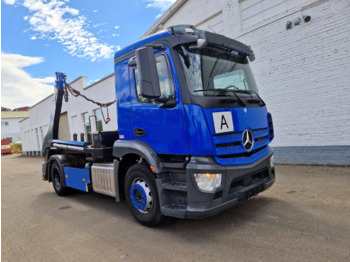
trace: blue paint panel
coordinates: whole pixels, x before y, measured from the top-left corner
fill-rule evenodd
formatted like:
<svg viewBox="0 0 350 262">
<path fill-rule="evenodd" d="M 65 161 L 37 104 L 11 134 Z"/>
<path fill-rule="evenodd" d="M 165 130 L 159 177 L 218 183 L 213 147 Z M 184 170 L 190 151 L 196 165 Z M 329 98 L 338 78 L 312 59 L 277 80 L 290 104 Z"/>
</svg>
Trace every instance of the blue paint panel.
<svg viewBox="0 0 350 262">
<path fill-rule="evenodd" d="M 147 44 L 157 40 L 171 35 L 169 32 L 165 31 L 158 33 L 147 37 L 126 47 L 121 49 L 115 53 L 114 59 L 116 59 L 128 53 L 129 52 L 134 50 Z"/>
<path fill-rule="evenodd" d="M 215 160 L 218 164 L 223 165 L 237 165 L 250 164 L 256 161 L 264 156 L 269 153 L 270 149 L 271 148 L 267 147 L 262 150 L 251 156 L 247 157 L 246 156 L 229 158 L 221 158 L 217 156 L 214 157 Z"/>
<path fill-rule="evenodd" d="M 55 87 L 59 90 L 64 88 L 64 84 L 63 73 L 61 72 L 56 72 L 56 78 L 55 83 L 56 81 L 56 85 Z"/>
<path fill-rule="evenodd" d="M 66 186 L 69 187 L 83 191 L 88 192 L 88 190 L 87 185 L 91 183 L 90 180 L 90 173 L 88 169 L 73 168 L 69 167 L 64 167 L 65 179 Z"/>
<path fill-rule="evenodd" d="M 189 154 L 185 121 L 182 104 L 181 94 L 179 84 L 177 78 L 173 78 L 174 82 L 175 93 L 177 105 L 173 108 L 159 108 L 158 105 L 150 104 L 142 104 L 137 100 L 132 70 L 130 67 L 129 74 L 131 79 L 130 84 L 132 111 L 133 128 L 140 128 L 144 130 L 147 136 L 141 137 L 134 136 L 134 139 L 141 140 L 149 145 L 159 154 L 177 154 L 185 155 Z M 175 68 L 172 62 L 172 56 L 169 48 L 167 45 L 165 51 L 167 56 L 169 59 L 169 64 L 173 75 L 175 75 Z"/>
<path fill-rule="evenodd" d="M 77 146 L 84 147 L 84 144 L 85 146 L 86 142 L 73 141 L 59 140 L 58 140 L 55 139 L 51 141 L 54 143 L 55 143 L 67 145 Z"/>
<path fill-rule="evenodd" d="M 117 101 L 116 107 L 117 106 L 118 123 L 119 139 L 134 139 L 132 124 L 131 104 L 130 87 L 130 81 L 133 81 L 133 79 L 129 79 L 129 68 L 127 64 L 127 59 L 115 65 L 115 85 Z"/>
<path fill-rule="evenodd" d="M 257 130 L 253 132 L 254 138 L 258 138 L 268 136 L 269 134 L 268 129 L 265 129 L 261 130 Z"/>
<path fill-rule="evenodd" d="M 145 142 L 153 148 L 157 153 L 186 154 L 198 156 L 213 156 L 218 163 L 222 165 L 238 165 L 252 163 L 267 154 L 270 150 L 266 146 L 271 141 L 269 120 L 266 107 L 261 108 L 230 108 L 204 109 L 197 105 L 182 105 L 181 95 L 175 67 L 168 47 L 166 47 L 166 51 L 174 78 L 174 82 L 177 104 L 174 108 L 161 109 L 156 105 L 148 105 L 142 104 L 136 99 L 133 74 L 132 69 L 127 66 L 127 59 L 115 65 L 115 83 L 116 89 L 119 132 L 121 139 L 137 139 Z M 234 132 L 217 135 L 215 133 L 212 112 L 230 111 L 232 115 L 234 126 Z M 136 49 L 149 43 L 171 35 L 169 32 L 162 32 L 148 37 L 120 50 L 115 53 L 115 59 L 120 57 Z M 257 140 L 254 144 L 252 155 L 245 151 L 241 143 L 242 139 L 242 132 L 247 129 L 251 130 Z M 144 129 L 146 137 L 136 137 L 133 132 L 135 127 Z M 219 158 L 226 155 L 230 155 L 230 158 Z M 233 144 L 223 145 L 227 143 L 235 143 Z"/>
<path fill-rule="evenodd" d="M 202 107 L 198 105 L 188 104 L 184 106 L 185 118 L 187 125 L 187 129 L 189 140 L 189 145 L 190 155 L 201 156 L 215 155 L 214 147 L 211 136 L 209 132 L 208 125 Z"/>
<path fill-rule="evenodd" d="M 260 108 L 246 108 L 247 112 L 242 108 L 219 108 L 203 109 L 197 105 L 185 105 L 185 114 L 188 127 L 190 150 L 191 155 L 213 155 L 216 162 L 222 165 L 240 165 L 252 163 L 264 156 L 269 152 L 269 147 L 266 147 L 270 141 L 269 140 L 267 113 L 266 107 Z M 215 134 L 212 112 L 224 112 L 229 110 L 232 115 L 234 126 L 234 132 Z M 251 154 L 244 149 L 242 143 L 242 134 L 245 129 L 250 129 L 253 133 L 255 140 L 252 150 L 256 153 Z"/>
<path fill-rule="evenodd" d="M 205 113 L 209 128 L 212 135 L 215 146 L 215 158 L 216 162 L 222 165 L 240 165 L 253 163 L 268 153 L 270 148 L 267 146 L 270 141 L 269 137 L 267 111 L 266 107 L 261 108 L 246 108 L 246 113 L 244 108 L 235 108 L 213 109 L 205 109 Z M 230 111 L 232 115 L 234 127 L 234 132 L 219 134 L 215 134 L 214 124 L 212 114 L 214 112 L 219 112 L 222 111 Z M 242 145 L 242 139 L 243 131 L 247 129 L 252 131 L 254 138 L 254 145 L 251 151 L 247 152 Z M 255 153 L 251 154 L 249 153 L 253 150 Z"/>
<path fill-rule="evenodd" d="M 229 155 L 233 153 L 234 151 L 234 154 L 240 153 L 244 153 L 246 152 L 243 148 L 241 144 L 237 145 L 224 147 L 219 148 L 221 147 L 216 148 L 216 151 L 218 155 Z"/>
<path fill-rule="evenodd" d="M 222 165 L 239 165 L 252 163 L 264 156 L 269 152 L 269 147 L 263 148 L 269 144 L 267 122 L 267 113 L 266 108 L 247 108 L 247 113 L 245 113 L 243 108 L 208 109 L 203 109 L 197 105 L 184 105 L 185 116 L 187 127 L 189 140 L 190 154 L 199 156 L 210 155 L 214 156 L 215 161 Z M 222 111 L 231 111 L 235 128 L 234 132 L 230 132 L 225 134 L 215 134 L 214 124 L 212 116 L 212 112 L 219 112 Z M 242 132 L 247 129 L 251 129 L 256 140 L 252 151 L 265 148 L 249 156 L 243 156 L 248 153 L 242 146 Z M 220 158 L 220 156 L 226 156 L 228 155 L 233 156 L 229 158 Z"/>
<path fill-rule="evenodd" d="M 214 136 L 215 132 L 213 120 L 212 113 L 215 112 L 231 111 L 234 125 L 234 132 L 241 132 L 247 129 L 254 130 L 252 129 L 268 128 L 267 115 L 267 111 L 266 107 L 251 108 L 247 108 L 247 112 L 245 114 L 244 108 L 231 108 L 209 109 L 204 109 L 207 121 L 209 124 L 210 131 Z"/>
<path fill-rule="evenodd" d="M 229 133 L 218 136 L 213 136 L 213 140 L 214 144 L 219 144 L 235 142 L 240 142 L 242 138 L 242 133 L 240 132 L 238 133 Z"/>
<path fill-rule="evenodd" d="M 216 148 L 217 155 L 221 155 L 220 156 L 236 154 L 247 153 L 247 152 L 243 147 L 241 144 L 239 145 L 226 147 L 220 148 Z M 262 141 L 255 142 L 254 145 L 253 150 L 255 150 L 265 146 L 269 144 L 268 143 L 266 140 L 260 140 Z"/>
</svg>

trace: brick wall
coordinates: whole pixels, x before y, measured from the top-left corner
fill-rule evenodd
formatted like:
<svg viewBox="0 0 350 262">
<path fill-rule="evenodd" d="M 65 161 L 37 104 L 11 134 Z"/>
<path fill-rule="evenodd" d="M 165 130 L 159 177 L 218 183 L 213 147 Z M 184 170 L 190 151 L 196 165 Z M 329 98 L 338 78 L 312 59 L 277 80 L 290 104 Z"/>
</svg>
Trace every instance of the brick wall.
<svg viewBox="0 0 350 262">
<path fill-rule="evenodd" d="M 310 15 L 312 20 L 308 23 L 303 22 L 289 30 L 285 29 L 286 22 L 302 16 L 301 11 L 283 17 L 251 32 L 248 32 L 237 39 L 252 45 L 258 58 L 251 66 L 255 70 L 261 93 L 267 103 L 269 111 L 273 114 L 276 138 L 272 145 L 277 146 L 313 146 L 350 145 L 350 91 L 350 5 L 342 5 L 346 1 L 326 1 L 303 12 Z"/>
</svg>

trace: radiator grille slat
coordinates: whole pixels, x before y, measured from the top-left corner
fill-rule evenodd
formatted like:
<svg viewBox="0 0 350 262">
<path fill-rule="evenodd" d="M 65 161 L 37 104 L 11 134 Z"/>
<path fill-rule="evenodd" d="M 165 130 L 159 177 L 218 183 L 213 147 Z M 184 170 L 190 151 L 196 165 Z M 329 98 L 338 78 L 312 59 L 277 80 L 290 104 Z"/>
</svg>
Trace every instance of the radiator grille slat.
<svg viewBox="0 0 350 262">
<path fill-rule="evenodd" d="M 246 164 L 251 163 L 255 161 L 263 156 L 269 152 L 269 146 L 268 148 L 269 139 L 268 128 L 253 129 L 252 131 L 254 138 L 254 145 L 251 151 L 247 152 L 244 148 L 242 144 L 242 138 L 243 132 L 234 132 L 221 135 L 222 134 L 217 134 L 213 135 L 213 141 L 215 145 L 216 155 L 215 159 L 219 164 L 226 165 L 231 165 Z"/>
</svg>

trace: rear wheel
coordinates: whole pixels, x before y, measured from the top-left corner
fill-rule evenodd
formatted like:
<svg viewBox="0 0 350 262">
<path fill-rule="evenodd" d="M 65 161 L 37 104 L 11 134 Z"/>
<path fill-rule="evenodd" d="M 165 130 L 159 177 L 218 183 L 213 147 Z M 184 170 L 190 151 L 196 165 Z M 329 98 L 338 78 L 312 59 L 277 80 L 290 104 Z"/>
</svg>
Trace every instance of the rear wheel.
<svg viewBox="0 0 350 262">
<path fill-rule="evenodd" d="M 164 216 L 161 214 L 157 189 L 155 179 L 153 174 L 147 166 L 143 164 L 136 164 L 129 169 L 126 175 L 124 186 L 125 196 L 130 210 L 133 216 L 142 224 L 146 226 L 152 227 L 156 226 L 160 224 L 164 221 Z"/>
<path fill-rule="evenodd" d="M 59 196 L 63 196 L 67 195 L 69 190 L 68 189 L 62 182 L 63 178 L 64 179 L 61 168 L 57 161 L 54 161 L 51 166 L 51 174 L 53 187 L 55 191 Z"/>
</svg>

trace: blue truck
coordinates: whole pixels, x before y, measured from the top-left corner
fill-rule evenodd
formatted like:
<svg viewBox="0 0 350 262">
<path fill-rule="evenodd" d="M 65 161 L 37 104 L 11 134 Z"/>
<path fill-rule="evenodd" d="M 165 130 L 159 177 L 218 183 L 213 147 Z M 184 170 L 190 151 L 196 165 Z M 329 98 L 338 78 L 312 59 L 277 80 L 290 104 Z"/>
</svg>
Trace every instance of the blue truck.
<svg viewBox="0 0 350 262">
<path fill-rule="evenodd" d="M 254 53 L 250 46 L 218 34 L 201 30 L 189 25 L 170 26 L 166 30 L 147 37 L 116 52 L 114 59 L 116 101 L 118 122 L 118 131 L 97 131 L 91 132 L 89 141 L 67 141 L 59 139 L 58 129 L 62 103 L 66 88 L 65 75 L 57 72 L 55 91 L 56 103 L 42 150 L 45 160 L 42 167 L 42 179 L 53 183 L 53 188 L 59 196 L 67 195 L 71 189 L 96 192 L 114 197 L 117 202 L 125 199 L 133 216 L 142 224 L 151 227 L 159 225 L 166 217 L 187 218 L 203 218 L 217 214 L 253 197 L 270 187 L 275 181 L 275 172 L 272 150 L 269 145 L 274 137 L 272 118 L 258 91 L 249 63 L 255 59 Z"/>
</svg>

